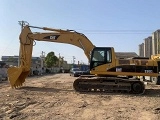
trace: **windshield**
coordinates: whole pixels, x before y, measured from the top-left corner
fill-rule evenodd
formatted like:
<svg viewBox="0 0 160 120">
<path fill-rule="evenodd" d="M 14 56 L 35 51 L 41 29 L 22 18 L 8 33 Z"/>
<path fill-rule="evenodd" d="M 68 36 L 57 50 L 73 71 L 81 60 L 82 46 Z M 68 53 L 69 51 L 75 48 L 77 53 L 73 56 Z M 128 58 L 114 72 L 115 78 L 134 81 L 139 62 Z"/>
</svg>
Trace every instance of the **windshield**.
<svg viewBox="0 0 160 120">
<path fill-rule="evenodd" d="M 105 51 L 101 51 L 97 50 L 98 51 L 94 51 L 92 61 L 104 61 L 105 55 Z"/>
</svg>

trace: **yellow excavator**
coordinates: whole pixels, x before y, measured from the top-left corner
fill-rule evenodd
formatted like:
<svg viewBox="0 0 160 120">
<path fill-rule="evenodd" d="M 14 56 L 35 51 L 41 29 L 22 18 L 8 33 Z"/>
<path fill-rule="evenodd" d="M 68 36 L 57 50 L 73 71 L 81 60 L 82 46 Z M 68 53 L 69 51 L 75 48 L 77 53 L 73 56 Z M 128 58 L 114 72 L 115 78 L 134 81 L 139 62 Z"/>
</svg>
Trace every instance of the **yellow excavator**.
<svg viewBox="0 0 160 120">
<path fill-rule="evenodd" d="M 83 91 L 87 92 L 92 91 L 103 91 L 101 92 L 110 91 L 126 91 L 131 93 L 140 94 L 144 93 L 145 89 L 144 83 L 138 79 L 132 78 L 134 76 L 150 76 L 157 77 L 159 84 L 159 77 L 158 77 L 160 69 L 160 62 L 157 62 L 156 60 L 140 58 L 140 57 L 129 59 L 117 59 L 115 54 L 114 47 L 97 47 L 83 34 L 77 32 L 73 30 L 67 30 L 55 29 L 44 27 L 40 27 L 25 25 L 23 28 L 19 37 L 20 41 L 20 67 L 12 67 L 8 69 L 8 78 L 12 87 L 14 88 L 21 87 L 24 82 L 30 71 L 32 54 L 33 44 L 34 46 L 34 40 L 41 41 L 64 43 L 74 45 L 82 49 L 87 57 L 90 63 L 90 73 L 93 75 L 83 75 L 76 79 L 73 84 L 74 89 L 79 92 Z M 49 32 L 32 32 L 31 29 L 32 28 L 47 30 Z M 127 76 L 125 78 L 120 76 Z"/>
<path fill-rule="evenodd" d="M 154 54 L 156 55 L 151 55 L 151 59 L 154 60 L 160 61 L 160 54 Z"/>
</svg>

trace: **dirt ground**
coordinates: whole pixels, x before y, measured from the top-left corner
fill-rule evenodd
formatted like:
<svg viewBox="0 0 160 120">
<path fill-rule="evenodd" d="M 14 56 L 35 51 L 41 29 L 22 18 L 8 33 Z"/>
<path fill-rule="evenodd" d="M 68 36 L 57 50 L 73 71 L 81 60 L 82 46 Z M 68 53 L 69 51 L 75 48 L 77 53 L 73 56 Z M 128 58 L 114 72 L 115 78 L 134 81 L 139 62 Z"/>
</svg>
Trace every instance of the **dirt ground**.
<svg viewBox="0 0 160 120">
<path fill-rule="evenodd" d="M 9 119 L 18 120 L 24 119 L 25 120 L 160 120 L 160 86 L 152 85 L 147 85 L 146 91 L 144 95 L 132 95 L 123 93 L 78 93 L 73 90 L 72 84 L 75 78 L 70 76 L 67 74 L 58 74 L 54 75 L 51 75 L 35 77 L 31 77 L 27 78 L 25 83 L 23 87 L 18 89 L 11 89 L 9 85 L 8 81 L 3 81 L 5 82 L 0 83 L 0 120 L 5 120 Z"/>
</svg>

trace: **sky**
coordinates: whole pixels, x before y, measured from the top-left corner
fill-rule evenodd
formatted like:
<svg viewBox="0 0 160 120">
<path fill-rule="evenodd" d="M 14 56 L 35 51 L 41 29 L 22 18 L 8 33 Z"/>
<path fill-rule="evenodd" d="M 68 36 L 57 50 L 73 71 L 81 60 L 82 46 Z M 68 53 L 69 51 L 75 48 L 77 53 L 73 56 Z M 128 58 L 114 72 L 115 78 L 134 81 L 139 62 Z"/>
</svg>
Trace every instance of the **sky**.
<svg viewBox="0 0 160 120">
<path fill-rule="evenodd" d="M 67 29 L 75 30 L 82 33 L 86 35 L 93 44 L 98 47 L 114 47 L 116 52 L 135 52 L 139 55 L 138 49 L 138 45 L 145 41 L 144 39 L 152 35 L 153 32 L 160 28 L 160 8 L 159 10 L 160 0 L 97 0 L 0 0 L 1 4 L 0 5 L 0 42 L 0 56 L 19 55 L 19 35 L 21 31 L 21 27 L 18 23 L 18 21 L 27 21 L 30 25 L 34 26 L 43 27 L 47 27 L 66 30 Z M 79 61 L 83 63 L 87 63 L 88 61 L 82 49 L 72 45 L 59 43 L 41 42 L 36 41 L 36 44 L 33 49 L 33 56 L 38 58 L 41 54 L 43 50 L 46 54 L 53 51 L 57 57 L 59 55 L 64 57 L 64 59 L 70 63 L 73 62 L 73 57 L 74 55 L 76 64 Z M 42 32 L 41 30 L 37 29 L 32 29 L 33 32 Z"/>
</svg>

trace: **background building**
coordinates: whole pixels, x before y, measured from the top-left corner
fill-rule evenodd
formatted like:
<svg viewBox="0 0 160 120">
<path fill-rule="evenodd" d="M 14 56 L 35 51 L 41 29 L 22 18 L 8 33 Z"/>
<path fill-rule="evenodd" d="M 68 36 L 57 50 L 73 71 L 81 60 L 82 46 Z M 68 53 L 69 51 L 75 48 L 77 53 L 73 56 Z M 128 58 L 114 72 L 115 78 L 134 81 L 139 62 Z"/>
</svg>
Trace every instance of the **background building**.
<svg viewBox="0 0 160 120">
<path fill-rule="evenodd" d="M 152 33 L 152 53 L 153 55 L 158 54 L 160 54 L 160 30 L 158 30 Z"/>
<path fill-rule="evenodd" d="M 139 45 L 139 55 L 140 57 L 144 57 L 144 43 L 143 43 Z"/>
<path fill-rule="evenodd" d="M 134 52 L 116 52 L 115 55 L 116 53 L 116 58 L 121 59 L 125 59 L 134 57 L 138 57 L 138 55 Z"/>
<path fill-rule="evenodd" d="M 18 58 L 20 57 L 16 56 L 3 56 L 2 55 L 1 60 L 7 64 L 8 65 L 14 66 L 18 66 Z M 32 57 L 32 59 L 31 63 L 32 61 L 31 65 L 34 69 L 35 68 L 37 67 L 37 68 L 41 66 L 41 61 L 40 57 Z"/>
<path fill-rule="evenodd" d="M 152 37 L 150 35 L 149 37 L 144 39 L 144 57 L 149 57 L 150 58 L 152 54 Z"/>
</svg>

